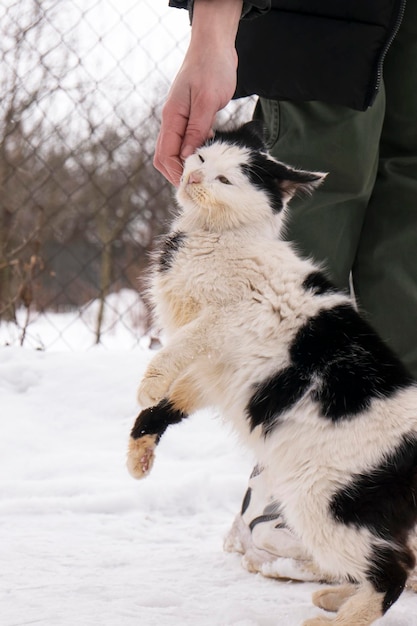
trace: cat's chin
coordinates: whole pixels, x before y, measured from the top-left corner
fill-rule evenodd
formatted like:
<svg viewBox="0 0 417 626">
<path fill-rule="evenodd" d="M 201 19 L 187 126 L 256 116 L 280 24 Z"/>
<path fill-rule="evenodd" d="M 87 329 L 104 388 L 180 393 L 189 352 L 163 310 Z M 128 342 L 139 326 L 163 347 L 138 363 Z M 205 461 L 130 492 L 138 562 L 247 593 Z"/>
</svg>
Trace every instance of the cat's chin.
<svg viewBox="0 0 417 626">
<path fill-rule="evenodd" d="M 188 206 L 191 201 L 193 201 L 193 199 L 190 193 L 189 193 L 187 185 L 181 185 L 178 189 L 176 195 L 177 200 L 180 205 L 183 206 Z"/>
<path fill-rule="evenodd" d="M 189 186 L 179 187 L 176 195 L 178 204 L 182 209 L 183 215 L 188 214 L 188 216 L 199 221 L 198 216 L 205 215 L 207 208 L 207 196 L 203 190 L 198 190 L 194 188 L 189 188 Z"/>
<path fill-rule="evenodd" d="M 207 198 L 207 191 L 200 185 L 184 185 L 179 188 L 177 196 L 180 202 L 191 201 L 195 204 L 199 206 L 204 205 Z"/>
</svg>

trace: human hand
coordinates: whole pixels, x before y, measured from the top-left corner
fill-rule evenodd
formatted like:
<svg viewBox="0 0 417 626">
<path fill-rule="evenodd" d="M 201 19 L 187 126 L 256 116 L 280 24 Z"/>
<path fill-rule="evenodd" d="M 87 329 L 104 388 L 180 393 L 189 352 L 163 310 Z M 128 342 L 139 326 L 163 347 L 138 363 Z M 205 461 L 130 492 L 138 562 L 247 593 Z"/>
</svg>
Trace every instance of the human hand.
<svg viewBox="0 0 417 626">
<path fill-rule="evenodd" d="M 237 54 L 234 43 L 243 0 L 221 0 L 220 6 L 216 0 L 196 0 L 195 4 L 191 42 L 183 63 L 172 85 L 162 112 L 162 123 L 156 146 L 154 165 L 173 185 L 178 186 L 182 172 L 182 162 L 211 136 L 213 123 L 216 115 L 231 99 L 236 87 Z"/>
<path fill-rule="evenodd" d="M 217 51 L 215 57 L 207 51 L 197 51 L 188 54 L 172 86 L 162 112 L 162 123 L 156 147 L 154 166 L 172 183 L 178 187 L 182 171 L 182 161 L 191 154 L 211 135 L 213 123 L 217 112 L 227 105 L 234 93 L 236 86 L 237 55 L 226 54 L 222 55 Z"/>
</svg>

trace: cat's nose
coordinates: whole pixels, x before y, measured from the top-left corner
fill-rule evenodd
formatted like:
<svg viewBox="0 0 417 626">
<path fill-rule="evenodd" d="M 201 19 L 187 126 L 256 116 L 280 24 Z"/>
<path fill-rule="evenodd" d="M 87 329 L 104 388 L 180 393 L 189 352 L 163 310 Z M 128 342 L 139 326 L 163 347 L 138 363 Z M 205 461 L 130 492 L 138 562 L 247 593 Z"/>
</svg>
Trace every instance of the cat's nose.
<svg viewBox="0 0 417 626">
<path fill-rule="evenodd" d="M 200 170 L 196 170 L 191 172 L 188 178 L 187 183 L 188 184 L 197 184 L 202 182 L 203 180 L 203 175 L 201 171 Z"/>
</svg>

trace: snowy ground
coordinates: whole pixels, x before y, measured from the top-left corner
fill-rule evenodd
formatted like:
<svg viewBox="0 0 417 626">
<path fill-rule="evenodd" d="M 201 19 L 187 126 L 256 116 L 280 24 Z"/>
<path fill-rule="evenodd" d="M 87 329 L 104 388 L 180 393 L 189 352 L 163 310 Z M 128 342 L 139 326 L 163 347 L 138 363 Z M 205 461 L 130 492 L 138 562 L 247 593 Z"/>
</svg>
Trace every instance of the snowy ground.
<svg viewBox="0 0 417 626">
<path fill-rule="evenodd" d="M 1 554 L 0 585 L 0 625 L 5 626 L 43 625 L 50 626 L 295 626 L 320 611 L 311 605 L 310 594 L 318 585 L 280 582 L 249 574 L 241 568 L 239 556 L 222 552 L 222 541 L 240 504 L 251 462 L 249 455 L 235 445 L 233 438 L 217 417 L 201 413 L 167 432 L 160 445 L 152 474 L 142 482 L 134 482 L 124 467 L 127 437 L 137 411 L 134 390 L 151 353 L 143 347 L 122 350 L 98 348 L 87 351 L 39 351 L 15 347 L 0 347 L 0 546 Z M 417 626 L 417 596 L 407 592 L 379 624 L 383 626 Z"/>
</svg>

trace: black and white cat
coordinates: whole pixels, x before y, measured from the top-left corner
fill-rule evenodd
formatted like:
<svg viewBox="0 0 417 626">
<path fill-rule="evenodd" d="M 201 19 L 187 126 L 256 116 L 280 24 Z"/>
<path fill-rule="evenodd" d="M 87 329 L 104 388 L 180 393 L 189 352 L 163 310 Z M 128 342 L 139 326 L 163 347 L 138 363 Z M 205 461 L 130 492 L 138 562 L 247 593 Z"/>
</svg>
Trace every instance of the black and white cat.
<svg viewBox="0 0 417 626">
<path fill-rule="evenodd" d="M 177 195 L 180 211 L 154 265 L 152 292 L 156 315 L 168 341 L 150 363 L 138 390 L 138 401 L 143 408 L 131 432 L 127 468 L 136 479 L 145 476 L 152 466 L 155 447 L 167 427 L 202 407 L 215 406 L 234 427 L 264 468 L 267 489 L 278 503 L 287 526 L 321 570 L 346 584 L 321 590 L 313 596 L 314 604 L 337 613 L 334 619 L 322 616 L 306 620 L 304 626 L 334 625 L 366 626 L 385 613 L 400 595 L 415 564 L 409 540 L 417 521 L 417 387 L 403 366 L 356 311 L 351 300 L 331 284 L 318 266 L 299 257 L 288 243 L 279 239 L 288 201 L 297 191 L 310 191 L 322 181 L 323 174 L 295 170 L 268 156 L 257 127 L 250 123 L 234 131 L 221 132 L 186 160 L 182 179 Z"/>
</svg>

